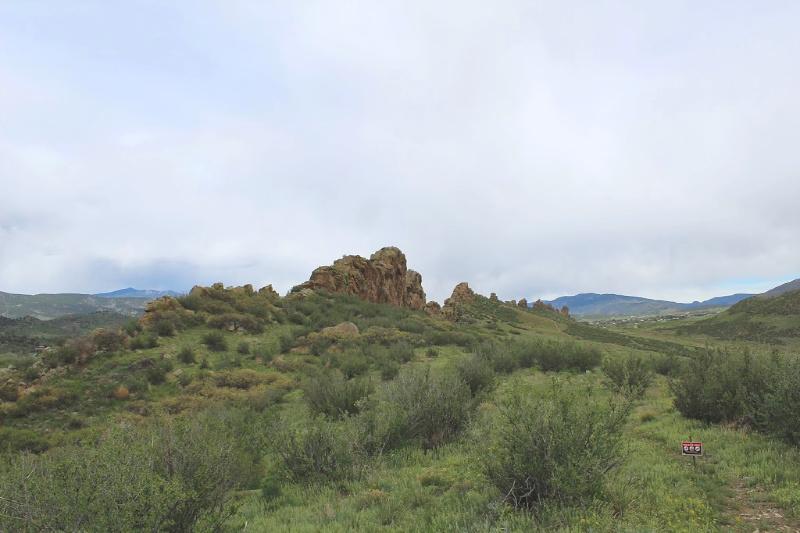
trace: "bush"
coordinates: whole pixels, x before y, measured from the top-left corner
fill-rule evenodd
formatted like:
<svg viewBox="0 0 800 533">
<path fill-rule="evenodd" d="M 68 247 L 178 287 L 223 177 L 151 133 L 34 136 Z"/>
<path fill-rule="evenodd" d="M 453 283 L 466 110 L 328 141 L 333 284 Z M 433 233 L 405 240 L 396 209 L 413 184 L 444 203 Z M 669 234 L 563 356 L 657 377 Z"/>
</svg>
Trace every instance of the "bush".
<svg viewBox="0 0 800 533">
<path fill-rule="evenodd" d="M 495 375 L 494 371 L 487 360 L 475 354 L 472 354 L 460 360 L 456 364 L 456 370 L 461 379 L 466 383 L 469 388 L 472 395 L 475 396 L 482 391 L 489 390 L 493 386 Z"/>
<path fill-rule="evenodd" d="M 638 399 L 643 397 L 653 378 L 653 373 L 647 366 L 645 362 L 640 356 L 634 355 L 630 355 L 622 357 L 607 358 L 603 363 L 602 370 L 606 378 L 606 383 L 609 388 L 615 392 L 620 393 L 633 399 Z"/>
<path fill-rule="evenodd" d="M 239 343 L 237 347 L 237 351 L 239 354 L 246 355 L 250 353 L 250 347 L 249 343 L 243 341 Z"/>
<path fill-rule="evenodd" d="M 323 373 L 306 381 L 303 386 L 304 396 L 313 413 L 326 415 L 330 417 L 339 417 L 357 413 L 359 409 L 358 402 L 363 398 L 371 394 L 374 389 L 374 383 L 369 378 L 346 379 L 340 371 L 333 371 Z"/>
<path fill-rule="evenodd" d="M 470 389 L 454 371 L 433 372 L 430 368 L 408 367 L 402 369 L 396 378 L 382 385 L 366 406 L 365 410 L 359 418 L 364 446 L 373 453 L 379 453 L 383 450 L 395 448 L 410 442 L 418 442 L 426 448 L 436 448 L 452 439 L 466 424 L 471 406 Z"/>
<path fill-rule="evenodd" d="M 65 446 L 39 456 L 23 455 L 16 457 L 0 479 L 0 531 L 28 531 L 54 530 L 63 531 L 182 531 L 219 529 L 232 513 L 232 490 L 245 487 L 257 464 L 256 457 L 246 442 L 252 434 L 247 425 L 230 413 L 220 413 L 173 421 L 161 419 L 143 426 L 117 427 L 95 445 L 85 447 Z"/>
<path fill-rule="evenodd" d="M 601 492 L 607 473 L 622 461 L 621 434 L 623 423 L 629 412 L 629 405 L 612 405 L 603 409 L 585 396 L 592 391 L 569 390 L 557 382 L 544 397 L 537 398 L 529 386 L 518 383 L 513 385 L 507 396 L 500 401 L 496 418 L 490 423 L 488 448 L 482 447 L 479 456 L 488 479 L 496 486 L 507 502 L 518 508 L 533 508 L 543 500 L 554 499 L 564 502 L 578 502 L 590 499 Z"/>
<path fill-rule="evenodd" d="M 175 325 L 172 321 L 164 320 L 159 320 L 154 324 L 153 329 L 158 336 L 163 337 L 170 337 L 175 335 L 176 329 Z"/>
<path fill-rule="evenodd" d="M 293 481 L 307 482 L 335 480 L 355 476 L 362 464 L 361 455 L 353 445 L 357 440 L 352 430 L 352 425 L 330 421 L 322 417 L 301 419 L 293 424 L 283 418 L 272 432 L 274 450 L 280 459 L 284 475 Z"/>
<path fill-rule="evenodd" d="M 329 356 L 329 360 L 334 368 L 338 368 L 347 379 L 366 373 L 369 370 L 370 362 L 361 350 L 355 349 L 351 349 L 341 353 L 337 353 Z"/>
<path fill-rule="evenodd" d="M 151 384 L 156 385 L 164 383 L 166 379 L 166 374 L 170 372 L 173 368 L 172 362 L 166 359 L 163 359 L 156 362 L 151 366 L 146 369 L 146 375 L 147 379 Z"/>
<path fill-rule="evenodd" d="M 191 347 L 185 346 L 178 352 L 178 359 L 181 363 L 186 364 L 194 364 L 196 361 L 196 357 L 194 352 Z"/>
<path fill-rule="evenodd" d="M 776 365 L 776 371 L 770 381 L 770 386 L 763 399 L 757 407 L 754 416 L 760 429 L 795 445 L 800 444 L 800 359 L 794 358 L 787 361 L 779 361 Z"/>
<path fill-rule="evenodd" d="M 406 363 L 412 360 L 415 356 L 413 347 L 406 342 L 399 342 L 392 344 L 389 348 L 389 357 L 393 360 L 399 363 Z"/>
<path fill-rule="evenodd" d="M 684 416 L 708 422 L 734 422 L 748 424 L 753 422 L 770 387 L 771 382 L 777 377 L 772 363 L 763 358 L 754 357 L 748 352 L 733 353 L 717 349 L 706 349 L 688 361 L 677 377 L 670 382 L 670 388 L 675 398 L 674 402 L 676 407 Z"/>
<path fill-rule="evenodd" d="M 207 346 L 209 350 L 216 352 L 222 352 L 227 350 L 227 343 L 222 333 L 218 332 L 207 332 L 203 337 L 202 342 Z"/>
<path fill-rule="evenodd" d="M 91 337 L 96 349 L 96 351 L 110 353 L 116 352 L 125 348 L 127 341 L 127 335 L 120 331 L 102 329 L 98 329 L 93 332 Z"/>
<path fill-rule="evenodd" d="M 16 402 L 19 397 L 19 387 L 17 383 L 13 380 L 10 380 L 0 383 L 0 401 Z"/>
<path fill-rule="evenodd" d="M 133 350 L 154 348 L 158 346 L 158 341 L 156 335 L 146 334 L 139 334 L 130 341 L 129 347 Z"/>
</svg>

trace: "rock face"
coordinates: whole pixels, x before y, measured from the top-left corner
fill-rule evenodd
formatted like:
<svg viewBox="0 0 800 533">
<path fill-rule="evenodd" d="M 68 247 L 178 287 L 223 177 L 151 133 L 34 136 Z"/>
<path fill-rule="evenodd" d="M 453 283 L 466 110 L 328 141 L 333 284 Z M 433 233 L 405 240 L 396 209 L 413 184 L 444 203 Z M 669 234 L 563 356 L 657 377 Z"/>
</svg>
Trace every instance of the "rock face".
<svg viewBox="0 0 800 533">
<path fill-rule="evenodd" d="M 291 289 L 291 293 L 302 293 L 307 290 L 323 290 L 334 293 L 353 295 L 365 300 L 376 303 L 386 303 L 401 307 L 422 310 L 425 306 L 426 299 L 422 284 L 421 274 L 407 268 L 406 256 L 397 247 L 386 247 L 377 251 L 368 259 L 355 255 L 349 255 L 337 260 L 330 266 L 322 266 L 313 271 L 308 281 Z"/>
<path fill-rule="evenodd" d="M 440 316 L 442 311 L 441 307 L 439 303 L 435 301 L 430 301 L 425 304 L 424 310 L 429 316 L 436 317 Z"/>
<path fill-rule="evenodd" d="M 497 297 L 496 293 L 492 292 L 489 297 L 490 301 L 495 302 L 499 302 L 499 298 Z"/>
<path fill-rule="evenodd" d="M 450 298 L 446 299 L 441 311 L 443 316 L 449 320 L 456 320 L 459 315 L 459 308 L 466 304 L 472 303 L 475 299 L 475 294 L 466 282 L 461 282 L 455 286 L 455 287 Z"/>
<path fill-rule="evenodd" d="M 517 304 L 518 306 L 524 308 L 526 311 L 528 308 L 528 303 L 526 299 L 524 298 L 523 298 L 519 300 Z"/>
</svg>

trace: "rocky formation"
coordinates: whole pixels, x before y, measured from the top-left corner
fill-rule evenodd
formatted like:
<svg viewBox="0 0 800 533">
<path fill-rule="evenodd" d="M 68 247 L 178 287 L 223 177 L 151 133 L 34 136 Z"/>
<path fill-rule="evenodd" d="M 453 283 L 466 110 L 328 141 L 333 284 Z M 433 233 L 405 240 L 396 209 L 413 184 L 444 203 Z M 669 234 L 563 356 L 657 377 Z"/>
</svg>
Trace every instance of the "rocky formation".
<svg viewBox="0 0 800 533">
<path fill-rule="evenodd" d="M 313 271 L 308 281 L 291 289 L 292 293 L 303 293 L 309 290 L 323 290 L 333 293 L 353 295 L 373 303 L 386 303 L 401 307 L 422 310 L 426 303 L 421 274 L 407 268 L 406 256 L 397 247 L 385 247 L 375 253 L 368 259 L 355 255 L 349 255 L 337 260 L 330 266 L 322 266 Z"/>
<path fill-rule="evenodd" d="M 517 304 L 518 306 L 525 309 L 526 311 L 528 308 L 528 303 L 526 299 L 524 298 L 523 298 L 519 300 Z"/>
<path fill-rule="evenodd" d="M 440 316 L 442 311 L 439 303 L 435 301 L 430 301 L 425 304 L 424 310 L 429 316 L 436 317 Z"/>
<path fill-rule="evenodd" d="M 495 302 L 499 302 L 499 298 L 497 297 L 496 293 L 492 292 L 489 297 L 490 301 Z"/>
<path fill-rule="evenodd" d="M 456 320 L 460 313 L 460 308 L 465 305 L 474 302 L 475 298 L 475 294 L 466 282 L 461 282 L 455 286 L 455 287 L 450 298 L 446 299 L 442 308 L 442 315 L 449 320 Z"/>
</svg>

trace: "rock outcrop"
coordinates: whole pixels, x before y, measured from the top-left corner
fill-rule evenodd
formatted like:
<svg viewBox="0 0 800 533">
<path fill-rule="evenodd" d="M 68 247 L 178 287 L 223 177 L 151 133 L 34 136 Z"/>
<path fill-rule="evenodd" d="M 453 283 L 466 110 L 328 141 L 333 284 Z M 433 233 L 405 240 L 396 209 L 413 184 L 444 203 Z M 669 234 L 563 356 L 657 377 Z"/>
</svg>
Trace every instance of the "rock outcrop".
<svg viewBox="0 0 800 533">
<path fill-rule="evenodd" d="M 489 297 L 490 301 L 495 302 L 499 302 L 499 298 L 497 297 L 496 293 L 492 292 Z"/>
<path fill-rule="evenodd" d="M 517 304 L 518 306 L 525 309 L 526 311 L 528 308 L 528 303 L 526 299 L 524 298 L 523 298 L 519 300 Z"/>
<path fill-rule="evenodd" d="M 441 311 L 443 316 L 449 320 L 456 320 L 460 313 L 460 308 L 465 305 L 474 302 L 476 295 L 469 286 L 467 282 L 461 282 L 455 286 L 450 298 L 446 299 Z"/>
<path fill-rule="evenodd" d="M 429 316 L 436 317 L 440 316 L 442 312 L 442 309 L 439 303 L 435 301 L 430 301 L 425 304 L 424 310 Z"/>
<path fill-rule="evenodd" d="M 420 274 L 407 268 L 406 256 L 397 247 L 385 247 L 372 254 L 369 259 L 354 255 L 345 256 L 335 262 L 330 266 L 322 266 L 313 271 L 308 281 L 291 289 L 292 293 L 303 293 L 309 290 L 323 290 L 333 293 L 353 295 L 374 303 L 386 303 L 397 306 L 420 310 L 424 309 L 426 301 Z"/>
</svg>

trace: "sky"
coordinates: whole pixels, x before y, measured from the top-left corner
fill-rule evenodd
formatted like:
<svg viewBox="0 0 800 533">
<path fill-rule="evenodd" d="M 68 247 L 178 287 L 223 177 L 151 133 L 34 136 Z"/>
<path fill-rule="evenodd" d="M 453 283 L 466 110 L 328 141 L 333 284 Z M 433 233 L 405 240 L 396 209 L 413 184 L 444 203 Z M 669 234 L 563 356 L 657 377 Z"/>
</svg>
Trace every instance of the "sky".
<svg viewBox="0 0 800 533">
<path fill-rule="evenodd" d="M 583 292 L 608 292 L 687 301 L 736 292 L 759 292 L 800 275 L 800 42 L 798 2 L 486 1 L 157 1 L 0 1 L 0 290 L 7 292 L 99 292 L 125 287 L 185 290 L 196 284 L 273 284 L 281 293 L 308 278 L 312 269 L 347 254 L 368 255 L 383 246 L 396 245 L 406 253 L 410 267 L 420 272 L 429 298 L 442 301 L 460 281 L 504 299 L 552 297 Z"/>
</svg>

